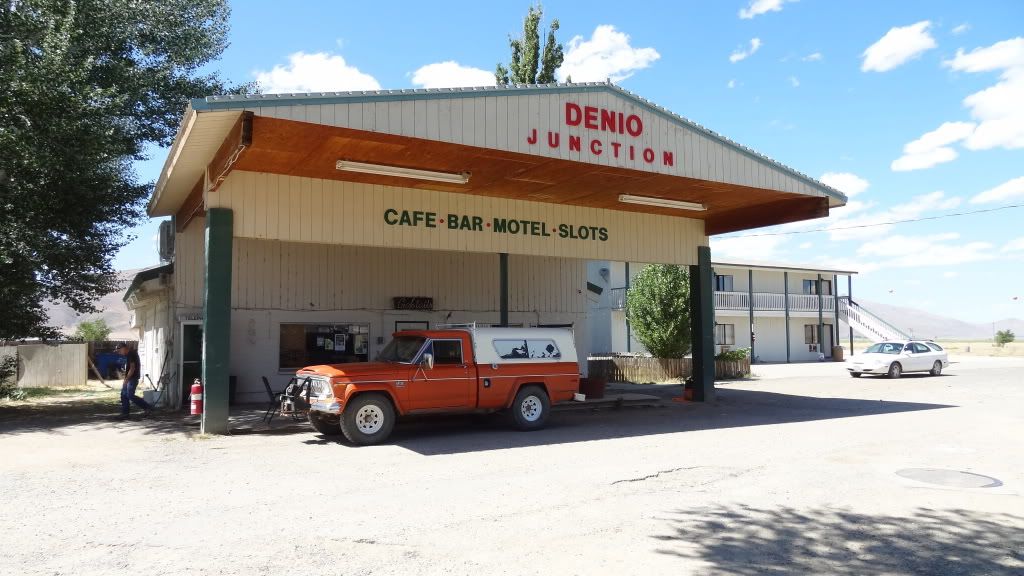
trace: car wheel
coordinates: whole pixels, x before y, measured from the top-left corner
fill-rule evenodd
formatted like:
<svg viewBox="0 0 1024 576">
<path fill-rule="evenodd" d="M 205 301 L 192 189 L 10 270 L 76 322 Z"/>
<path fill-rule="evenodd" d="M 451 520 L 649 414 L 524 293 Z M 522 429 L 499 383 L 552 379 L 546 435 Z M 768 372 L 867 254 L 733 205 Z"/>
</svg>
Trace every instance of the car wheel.
<svg viewBox="0 0 1024 576">
<path fill-rule="evenodd" d="M 342 433 L 340 425 L 340 418 L 336 416 L 331 416 L 324 414 L 320 414 L 311 410 L 308 414 L 308 420 L 314 429 L 320 434 L 328 436 L 338 435 Z"/>
<path fill-rule="evenodd" d="M 395 411 L 389 399 L 379 394 L 361 394 L 348 403 L 341 418 L 341 430 L 347 440 L 356 445 L 372 445 L 380 443 L 388 438 L 393 429 L 395 421 Z"/>
<path fill-rule="evenodd" d="M 902 366 L 898 362 L 894 362 L 890 367 L 887 373 L 888 378 L 896 379 L 900 378 L 902 374 Z"/>
<path fill-rule="evenodd" d="M 511 408 L 513 421 L 516 427 L 521 430 L 534 430 L 542 428 L 545 424 L 550 410 L 550 400 L 544 389 L 538 386 L 525 386 L 517 394 Z"/>
<path fill-rule="evenodd" d="M 850 372 L 850 376 L 854 378 L 858 378 L 861 377 L 862 373 L 856 372 Z"/>
<path fill-rule="evenodd" d="M 937 376 L 941 375 L 942 371 L 942 365 L 941 361 L 935 361 L 931 370 L 930 371 L 931 376 Z"/>
</svg>

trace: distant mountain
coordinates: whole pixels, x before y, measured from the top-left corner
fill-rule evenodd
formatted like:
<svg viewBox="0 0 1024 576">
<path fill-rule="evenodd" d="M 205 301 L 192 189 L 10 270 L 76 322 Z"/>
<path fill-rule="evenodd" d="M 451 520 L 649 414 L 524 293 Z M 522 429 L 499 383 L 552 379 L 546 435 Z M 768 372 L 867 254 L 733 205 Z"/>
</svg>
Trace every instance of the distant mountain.
<svg viewBox="0 0 1024 576">
<path fill-rule="evenodd" d="M 981 340 L 993 338 L 993 323 L 971 323 L 913 308 L 901 307 L 856 298 L 857 303 L 889 323 L 907 333 L 919 338 L 942 339 Z M 1024 320 L 1012 318 L 995 321 L 996 330 L 1011 329 L 1016 334 L 1024 336 Z"/>
<path fill-rule="evenodd" d="M 101 312 L 96 314 L 78 315 L 69 306 L 62 304 L 50 304 L 47 309 L 51 324 L 59 327 L 64 334 L 72 334 L 80 322 L 97 318 L 103 318 L 112 330 L 110 339 L 119 340 L 135 340 L 139 338 L 138 331 L 130 327 L 130 320 L 131 314 L 123 301 L 124 291 L 139 270 L 118 271 L 118 290 L 101 298 L 98 303 Z"/>
</svg>

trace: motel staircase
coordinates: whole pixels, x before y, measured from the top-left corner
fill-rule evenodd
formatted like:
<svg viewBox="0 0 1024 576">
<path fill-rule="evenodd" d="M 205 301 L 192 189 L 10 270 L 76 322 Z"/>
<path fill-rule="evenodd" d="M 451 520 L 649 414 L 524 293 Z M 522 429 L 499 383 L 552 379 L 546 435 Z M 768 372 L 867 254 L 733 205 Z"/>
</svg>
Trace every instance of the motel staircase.
<svg viewBox="0 0 1024 576">
<path fill-rule="evenodd" d="M 848 297 L 838 297 L 838 315 L 840 320 L 846 322 L 854 331 L 874 342 L 889 340 L 909 340 L 910 336 L 859 305 Z"/>
</svg>

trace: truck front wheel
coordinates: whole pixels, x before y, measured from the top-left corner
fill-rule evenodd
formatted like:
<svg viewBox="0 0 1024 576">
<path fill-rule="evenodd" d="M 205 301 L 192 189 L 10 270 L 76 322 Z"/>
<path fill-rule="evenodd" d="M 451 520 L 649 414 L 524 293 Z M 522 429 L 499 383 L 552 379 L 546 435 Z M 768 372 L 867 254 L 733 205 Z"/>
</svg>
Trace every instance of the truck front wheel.
<svg viewBox="0 0 1024 576">
<path fill-rule="evenodd" d="M 329 416 L 325 414 L 321 414 L 315 411 L 308 411 L 308 419 L 313 428 L 320 434 L 330 436 L 341 434 L 340 422 L 338 416 Z"/>
<path fill-rule="evenodd" d="M 341 420 L 341 431 L 350 442 L 357 445 L 371 445 L 378 444 L 386 440 L 392 431 L 396 418 L 394 408 L 387 398 L 378 394 L 363 394 L 356 397 L 346 405 Z"/>
<path fill-rule="evenodd" d="M 545 425 L 550 409 L 550 400 L 544 389 L 538 386 L 525 386 L 517 394 L 511 408 L 513 422 L 518 429 L 526 431 L 540 429 Z"/>
</svg>

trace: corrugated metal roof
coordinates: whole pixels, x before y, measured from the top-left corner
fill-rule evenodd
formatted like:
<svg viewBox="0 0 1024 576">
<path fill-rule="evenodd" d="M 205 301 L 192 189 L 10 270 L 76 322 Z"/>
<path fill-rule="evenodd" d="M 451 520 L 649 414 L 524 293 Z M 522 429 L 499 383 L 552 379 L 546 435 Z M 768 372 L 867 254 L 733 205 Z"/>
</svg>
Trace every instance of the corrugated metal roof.
<svg viewBox="0 0 1024 576">
<path fill-rule="evenodd" d="M 240 109 L 250 106 L 285 106 L 376 101 L 482 97 L 505 93 L 527 94 L 536 92 L 551 93 L 609 91 L 632 101 L 671 121 L 703 134 L 742 154 L 764 162 L 801 180 L 825 194 L 846 203 L 847 198 L 842 192 L 803 173 L 722 135 L 610 82 L 589 82 L 591 83 L 533 84 L 452 88 L 411 89 L 280 94 L 255 94 L 211 96 L 192 100 L 190 108 L 198 112 L 231 109 Z"/>
<path fill-rule="evenodd" d="M 859 273 L 854 271 L 831 268 L 820 265 L 750 260 L 738 260 L 732 259 L 727 261 L 712 261 L 712 266 L 763 269 L 784 270 L 789 271 L 824 272 L 847 275 Z"/>
</svg>

